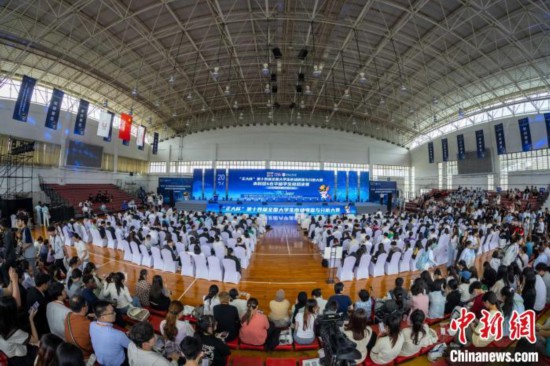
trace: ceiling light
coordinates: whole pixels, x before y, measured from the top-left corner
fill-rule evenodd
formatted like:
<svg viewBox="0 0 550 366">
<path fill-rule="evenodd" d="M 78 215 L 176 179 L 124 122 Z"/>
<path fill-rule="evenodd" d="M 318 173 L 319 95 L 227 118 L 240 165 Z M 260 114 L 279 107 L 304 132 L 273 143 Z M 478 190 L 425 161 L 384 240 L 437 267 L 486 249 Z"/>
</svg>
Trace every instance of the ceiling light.
<svg viewBox="0 0 550 366">
<path fill-rule="evenodd" d="M 359 75 L 360 76 L 359 78 L 359 82 L 362 86 L 363 85 L 365 84 L 367 80 L 365 76 L 365 73 L 364 72 L 360 72 Z"/>
<path fill-rule="evenodd" d="M 216 120 L 214 116 L 211 118 L 211 122 L 215 122 Z"/>
<path fill-rule="evenodd" d="M 266 84 L 264 89 L 264 93 L 266 94 L 270 94 L 271 93 L 271 89 L 270 84 Z"/>
<path fill-rule="evenodd" d="M 385 103 L 385 99 L 382 97 L 381 96 L 379 103 L 381 104 L 379 105 L 384 105 Z"/>
<path fill-rule="evenodd" d="M 329 118 L 328 114 L 325 118 L 325 123 L 328 123 L 329 122 Z"/>
<path fill-rule="evenodd" d="M 193 98 L 193 96 L 191 92 L 187 95 L 187 100 L 192 100 Z"/>
<path fill-rule="evenodd" d="M 185 125 L 188 126 L 190 126 L 190 122 L 188 120 Z"/>
<path fill-rule="evenodd" d="M 346 89 L 343 96 L 344 99 L 349 99 L 350 97 L 350 90 L 348 89 Z"/>
<path fill-rule="evenodd" d="M 404 84 L 402 84 L 400 88 L 400 91 L 403 92 L 407 91 L 407 86 Z"/>
<path fill-rule="evenodd" d="M 103 107 L 107 108 L 108 106 L 108 101 L 106 98 L 103 103 Z"/>
<path fill-rule="evenodd" d="M 242 111 L 239 115 L 239 120 L 243 120 L 244 119 L 244 115 Z"/>
<path fill-rule="evenodd" d="M 234 109 L 238 109 L 239 107 L 238 101 L 235 100 L 233 106 Z"/>
<path fill-rule="evenodd" d="M 268 99 L 266 105 L 267 107 L 271 107 L 272 106 L 271 99 Z"/>
<path fill-rule="evenodd" d="M 224 94 L 227 96 L 231 94 L 230 86 L 228 84 L 225 88 Z"/>
<path fill-rule="evenodd" d="M 301 118 L 301 114 L 299 111 L 297 114 L 297 120 L 300 120 Z"/>
<path fill-rule="evenodd" d="M 202 112 L 205 112 L 206 110 L 206 106 L 203 105 L 201 109 Z"/>
<path fill-rule="evenodd" d="M 336 111 L 334 112 L 338 111 L 338 105 L 339 104 L 335 103 L 333 105 L 333 111 Z"/>
<path fill-rule="evenodd" d="M 465 117 L 464 116 L 464 110 L 461 108 L 459 108 L 458 111 L 458 116 L 461 118 Z"/>
<path fill-rule="evenodd" d="M 170 75 L 169 80 L 168 79 L 169 84 L 172 84 L 170 85 L 174 84 L 175 80 L 175 79 L 174 75 Z"/>
<path fill-rule="evenodd" d="M 437 117 L 435 114 L 433 117 L 433 122 L 436 123 L 437 121 Z"/>
<path fill-rule="evenodd" d="M 305 104 L 304 100 L 301 100 L 300 104 L 300 108 L 303 109 L 305 108 Z"/>
<path fill-rule="evenodd" d="M 432 104 L 434 104 L 434 105 L 438 104 L 438 98 L 434 96 L 433 98 L 432 96 Z"/>
<path fill-rule="evenodd" d="M 263 66 L 262 71 L 261 69 L 262 75 L 262 76 L 266 77 L 269 76 L 270 72 L 268 63 L 264 63 Z"/>
<path fill-rule="evenodd" d="M 133 97 L 136 97 L 138 94 L 137 87 L 134 87 L 131 93 Z"/>
<path fill-rule="evenodd" d="M 277 68 L 277 72 L 280 73 L 282 72 L 282 64 L 281 60 L 277 60 L 277 64 L 276 62 Z"/>
<path fill-rule="evenodd" d="M 160 101 L 158 100 L 155 101 L 155 106 L 158 107 L 160 107 Z M 106 106 L 107 101 L 106 100 L 104 105 L 106 108 L 107 104 Z"/>
<path fill-rule="evenodd" d="M 316 77 L 320 77 L 322 73 L 323 65 L 324 64 L 319 64 L 321 65 L 314 65 L 313 76 Z"/>
<path fill-rule="evenodd" d="M 221 69 L 217 66 L 216 66 L 211 73 L 212 77 L 215 81 L 217 81 L 219 77 L 219 69 Z"/>
<path fill-rule="evenodd" d="M 311 89 L 309 85 L 306 85 L 305 88 L 304 94 L 307 95 L 312 95 L 312 93 Z"/>
<path fill-rule="evenodd" d="M 352 125 L 356 125 L 356 121 L 354 118 L 352 121 Z"/>
<path fill-rule="evenodd" d="M 173 118 L 177 117 L 177 113 L 175 112 L 173 112 L 172 115 L 172 117 L 175 117 Z"/>
</svg>

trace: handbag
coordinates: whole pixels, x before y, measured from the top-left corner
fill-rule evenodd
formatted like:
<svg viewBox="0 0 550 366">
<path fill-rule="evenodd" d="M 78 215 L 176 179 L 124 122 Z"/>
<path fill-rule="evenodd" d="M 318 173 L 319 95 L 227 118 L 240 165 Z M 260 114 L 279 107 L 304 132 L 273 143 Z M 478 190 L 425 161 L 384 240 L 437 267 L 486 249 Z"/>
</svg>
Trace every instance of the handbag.
<svg viewBox="0 0 550 366">
<path fill-rule="evenodd" d="M 131 319 L 140 322 L 147 320 L 150 316 L 150 314 L 149 310 L 142 308 L 130 306 L 127 312 L 127 316 Z"/>
</svg>

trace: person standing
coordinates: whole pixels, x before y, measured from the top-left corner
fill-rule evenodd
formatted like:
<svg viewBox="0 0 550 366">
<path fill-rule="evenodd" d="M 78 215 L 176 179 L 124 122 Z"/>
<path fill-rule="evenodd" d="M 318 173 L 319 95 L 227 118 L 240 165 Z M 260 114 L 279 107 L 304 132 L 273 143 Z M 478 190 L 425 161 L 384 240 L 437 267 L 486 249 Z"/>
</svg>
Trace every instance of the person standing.
<svg viewBox="0 0 550 366">
<path fill-rule="evenodd" d="M 0 219 L 0 231 L 3 236 L 4 254 L 4 258 L 0 260 L 2 260 L 1 265 L 2 281 L 6 287 L 10 283 L 9 270 L 10 268 L 15 267 L 16 260 L 15 241 L 14 234 L 9 227 L 7 219 Z"/>
<path fill-rule="evenodd" d="M 66 255 L 66 249 L 63 243 L 62 239 L 57 233 L 55 227 L 51 226 L 47 228 L 50 239 L 49 241 L 53 252 L 54 260 L 54 267 L 60 270 L 65 274 L 67 274 L 67 270 L 64 265 L 63 261 Z"/>
<path fill-rule="evenodd" d="M 42 218 L 42 203 L 40 200 L 37 205 L 34 208 L 36 215 L 36 225 L 38 226 L 42 226 L 43 223 Z"/>
<path fill-rule="evenodd" d="M 73 235 L 73 239 L 75 247 L 77 251 L 77 255 L 81 263 L 82 268 L 84 269 L 89 261 L 89 252 L 87 248 L 85 243 L 82 240 L 78 234 L 74 233 Z"/>
<path fill-rule="evenodd" d="M 36 260 L 37 252 L 32 236 L 30 229 L 27 226 L 25 221 L 19 219 L 18 226 L 20 230 L 22 250 L 24 259 L 28 261 L 28 262 L 32 268 L 33 274 L 36 273 Z"/>
<path fill-rule="evenodd" d="M 43 204 L 41 210 L 43 222 L 41 223 L 43 224 L 42 226 L 48 227 L 50 224 L 50 217 L 49 208 L 47 204 Z"/>
</svg>

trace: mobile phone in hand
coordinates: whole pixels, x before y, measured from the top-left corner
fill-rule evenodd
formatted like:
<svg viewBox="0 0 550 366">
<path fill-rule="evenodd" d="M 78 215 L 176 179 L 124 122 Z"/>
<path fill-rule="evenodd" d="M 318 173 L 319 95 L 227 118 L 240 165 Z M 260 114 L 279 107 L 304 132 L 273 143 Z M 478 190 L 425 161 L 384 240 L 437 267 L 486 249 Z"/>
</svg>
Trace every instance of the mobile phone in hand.
<svg viewBox="0 0 550 366">
<path fill-rule="evenodd" d="M 29 313 L 32 313 L 33 311 L 37 311 L 40 305 L 38 301 L 36 301 L 29 309 Z"/>
</svg>

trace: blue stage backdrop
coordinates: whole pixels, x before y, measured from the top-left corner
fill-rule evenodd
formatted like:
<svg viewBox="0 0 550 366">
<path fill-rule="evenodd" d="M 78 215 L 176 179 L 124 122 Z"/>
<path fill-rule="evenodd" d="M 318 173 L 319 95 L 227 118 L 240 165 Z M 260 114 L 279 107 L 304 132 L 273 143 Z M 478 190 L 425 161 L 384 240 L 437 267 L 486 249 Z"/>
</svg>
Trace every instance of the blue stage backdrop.
<svg viewBox="0 0 550 366">
<path fill-rule="evenodd" d="M 213 198 L 214 192 L 214 170 L 212 169 L 205 169 L 204 174 L 204 186 L 203 191 L 205 199 L 209 200 Z"/>
<path fill-rule="evenodd" d="M 334 192 L 334 171 L 270 170 L 241 170 L 237 169 L 229 171 L 228 184 L 228 197 L 230 200 L 253 201 L 307 201 L 311 202 L 326 201 L 332 201 Z"/>
<path fill-rule="evenodd" d="M 358 180 L 359 180 L 357 171 L 349 171 L 348 176 L 348 201 L 352 202 L 356 202 L 358 199 Z"/>
<path fill-rule="evenodd" d="M 345 171 L 338 171 L 337 174 L 337 191 L 336 200 L 340 202 L 346 201 L 347 197 L 347 172 Z"/>
<path fill-rule="evenodd" d="M 365 171 L 361 171 L 363 172 L 360 172 L 360 178 L 359 195 L 360 193 L 359 201 L 364 202 L 368 202 L 369 200 L 370 189 L 369 191 L 370 184 L 369 177 L 369 172 Z"/>
<path fill-rule="evenodd" d="M 193 178 L 192 193 L 193 199 L 197 200 L 201 200 L 202 198 L 202 194 L 203 184 L 202 180 L 203 176 L 203 170 L 201 169 L 194 169 L 193 174 Z"/>
<path fill-rule="evenodd" d="M 159 186 L 159 192 L 163 195 L 164 203 L 169 205 L 170 201 L 170 195 L 173 191 L 174 202 L 180 202 L 185 201 L 191 199 L 192 192 L 193 178 L 189 177 L 182 177 L 178 178 L 168 177 L 159 177 L 158 188 Z"/>
</svg>

